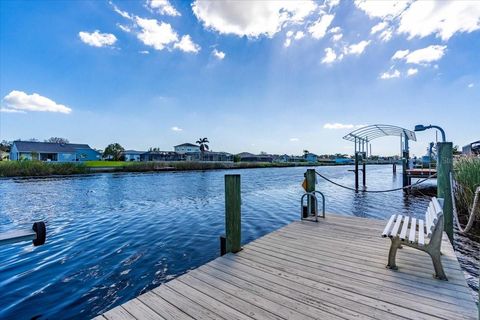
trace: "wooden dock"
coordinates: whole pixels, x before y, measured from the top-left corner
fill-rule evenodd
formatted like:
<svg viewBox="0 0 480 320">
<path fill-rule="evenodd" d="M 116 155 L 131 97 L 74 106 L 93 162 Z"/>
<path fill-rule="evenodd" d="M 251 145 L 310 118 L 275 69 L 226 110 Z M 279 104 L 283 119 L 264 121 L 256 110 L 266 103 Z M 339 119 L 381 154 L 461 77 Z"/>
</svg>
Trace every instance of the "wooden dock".
<svg viewBox="0 0 480 320">
<path fill-rule="evenodd" d="M 398 271 L 385 269 L 390 241 L 380 236 L 385 225 L 384 221 L 327 214 L 326 219 L 319 222 L 294 222 L 247 245 L 238 254 L 228 254 L 187 273 L 97 317 L 98 319 L 304 319 L 477 319 L 478 311 L 453 250 L 445 234 L 442 245 L 442 261 L 449 281 L 436 280 L 432 277 L 433 269 L 430 259 L 425 253 L 406 247 L 398 251 L 397 258 Z"/>
</svg>

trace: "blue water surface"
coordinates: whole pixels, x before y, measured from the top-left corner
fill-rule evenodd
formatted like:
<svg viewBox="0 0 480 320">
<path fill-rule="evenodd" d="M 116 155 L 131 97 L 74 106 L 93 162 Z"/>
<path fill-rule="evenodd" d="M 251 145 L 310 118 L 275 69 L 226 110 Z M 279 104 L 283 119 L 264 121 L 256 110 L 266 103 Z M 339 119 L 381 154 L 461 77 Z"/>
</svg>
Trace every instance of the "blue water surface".
<svg viewBox="0 0 480 320">
<path fill-rule="evenodd" d="M 219 256 L 219 237 L 224 231 L 224 175 L 238 173 L 242 180 L 242 242 L 247 243 L 292 221 L 299 219 L 301 188 L 305 167 L 232 170 L 149 173 L 119 173 L 57 178 L 0 180 L 0 232 L 20 227 L 31 227 L 32 221 L 45 220 L 48 232 L 47 243 L 37 248 L 28 243 L 0 246 L 0 319 L 28 319 L 34 317 L 54 319 L 85 319 L 99 314 L 171 279 Z M 424 214 L 429 198 L 420 191 L 411 196 L 401 191 L 389 193 L 355 193 L 319 180 L 316 188 L 325 193 L 327 212 L 383 219 L 396 212 L 412 216 Z M 375 191 L 401 186 L 401 174 L 393 175 L 391 166 L 368 166 L 367 186 Z M 353 186 L 353 173 L 348 171 L 350 167 L 319 167 L 318 171 L 342 184 Z"/>
</svg>

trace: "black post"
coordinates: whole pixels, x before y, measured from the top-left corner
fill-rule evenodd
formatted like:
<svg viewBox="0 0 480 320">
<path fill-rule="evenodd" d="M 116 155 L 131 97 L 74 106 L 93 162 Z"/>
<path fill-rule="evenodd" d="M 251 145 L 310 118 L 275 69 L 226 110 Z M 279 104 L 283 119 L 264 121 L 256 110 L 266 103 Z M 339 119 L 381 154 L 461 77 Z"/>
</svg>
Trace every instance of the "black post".
<svg viewBox="0 0 480 320">
<path fill-rule="evenodd" d="M 364 160 L 362 163 L 363 182 L 363 187 L 366 187 L 366 163 Z"/>
<path fill-rule="evenodd" d="M 358 174 L 359 169 L 358 158 L 358 152 L 356 152 L 355 155 L 355 167 L 354 171 L 355 175 L 355 191 L 358 192 L 359 186 L 359 178 Z"/>
<path fill-rule="evenodd" d="M 235 253 L 241 250 L 241 203 L 240 180 L 240 174 L 235 174 L 233 175 L 225 175 L 225 219 L 226 241 L 226 252 L 231 252 Z"/>
</svg>

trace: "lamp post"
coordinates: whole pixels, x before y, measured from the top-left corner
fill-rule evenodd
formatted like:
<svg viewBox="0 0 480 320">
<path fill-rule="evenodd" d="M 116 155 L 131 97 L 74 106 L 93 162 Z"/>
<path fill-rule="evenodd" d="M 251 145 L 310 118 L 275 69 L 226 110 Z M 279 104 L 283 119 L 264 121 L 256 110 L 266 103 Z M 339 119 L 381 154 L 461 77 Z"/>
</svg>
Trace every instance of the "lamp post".
<svg viewBox="0 0 480 320">
<path fill-rule="evenodd" d="M 452 142 L 446 142 L 445 132 L 441 127 L 433 125 L 423 126 L 425 125 L 416 125 L 414 131 L 424 131 L 433 128 L 437 129 L 441 132 L 442 138 L 442 142 L 437 143 L 437 198 L 444 198 L 443 210 L 445 221 L 444 229 L 452 243 L 453 243 L 453 205 L 451 195 L 450 174 L 453 169 L 453 147 Z"/>
<path fill-rule="evenodd" d="M 442 138 L 442 142 L 446 142 L 446 139 L 445 132 L 441 127 L 434 125 L 430 125 L 426 126 L 422 125 L 416 125 L 414 129 L 414 131 L 418 132 L 420 131 L 424 131 L 428 129 L 434 128 L 437 129 L 441 132 Z"/>
</svg>

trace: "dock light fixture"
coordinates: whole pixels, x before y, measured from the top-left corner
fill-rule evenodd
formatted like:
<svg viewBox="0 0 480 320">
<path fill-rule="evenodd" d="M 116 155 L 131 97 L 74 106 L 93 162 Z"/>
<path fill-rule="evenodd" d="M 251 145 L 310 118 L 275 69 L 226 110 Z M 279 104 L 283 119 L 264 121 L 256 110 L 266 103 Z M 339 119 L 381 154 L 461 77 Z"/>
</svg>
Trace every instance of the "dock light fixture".
<svg viewBox="0 0 480 320">
<path fill-rule="evenodd" d="M 430 125 L 426 126 L 422 125 L 416 125 L 414 129 L 414 131 L 418 132 L 419 131 L 424 131 L 428 129 L 434 128 L 439 130 L 442 136 L 442 142 L 446 142 L 446 139 L 445 132 L 441 127 L 434 125 Z"/>
</svg>

